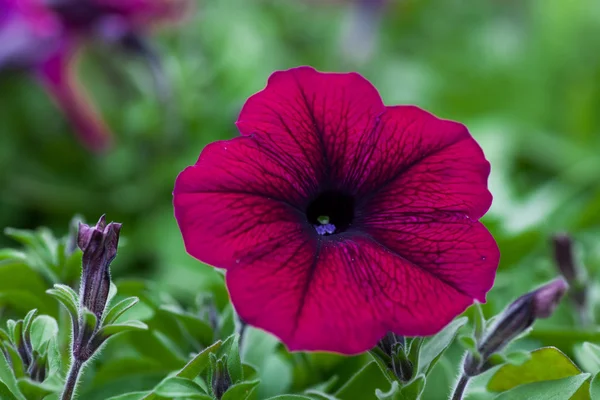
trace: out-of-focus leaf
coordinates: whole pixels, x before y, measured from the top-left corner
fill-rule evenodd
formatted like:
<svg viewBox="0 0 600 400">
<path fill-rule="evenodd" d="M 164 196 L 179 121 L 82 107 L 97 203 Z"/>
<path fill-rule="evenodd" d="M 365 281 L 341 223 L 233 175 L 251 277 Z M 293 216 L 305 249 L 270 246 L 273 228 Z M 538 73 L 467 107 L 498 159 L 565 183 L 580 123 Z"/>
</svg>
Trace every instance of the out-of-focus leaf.
<svg viewBox="0 0 600 400">
<path fill-rule="evenodd" d="M 574 351 L 577 359 L 585 371 L 592 373 L 596 373 L 600 371 L 600 346 L 589 342 L 585 342 L 580 345 L 575 347 Z"/>
<path fill-rule="evenodd" d="M 496 400 L 513 400 L 517 399 L 538 400 L 548 400 L 552 399 L 561 400 L 581 398 L 574 395 L 584 386 L 582 386 L 591 374 L 585 373 L 560 379 L 540 381 L 520 385 L 495 397 Z M 589 389 L 585 388 L 586 399 L 590 399 L 589 394 Z"/>
<path fill-rule="evenodd" d="M 552 347 L 547 347 L 533 351 L 529 360 L 520 365 L 515 365 L 507 364 L 498 369 L 489 381 L 487 386 L 488 390 L 495 392 L 505 392 L 519 385 L 528 384 L 535 382 L 554 380 L 575 376 L 581 376 L 581 372 L 577 366 L 565 355 L 557 349 Z M 573 400 L 589 400 L 589 382 L 582 382 L 577 387 L 574 392 Z"/>
<path fill-rule="evenodd" d="M 192 337 L 200 342 L 201 344 L 206 345 L 213 342 L 214 333 L 210 325 L 195 315 L 182 310 L 175 306 L 171 305 L 162 305 L 159 310 L 168 315 L 183 326 Z"/>
</svg>

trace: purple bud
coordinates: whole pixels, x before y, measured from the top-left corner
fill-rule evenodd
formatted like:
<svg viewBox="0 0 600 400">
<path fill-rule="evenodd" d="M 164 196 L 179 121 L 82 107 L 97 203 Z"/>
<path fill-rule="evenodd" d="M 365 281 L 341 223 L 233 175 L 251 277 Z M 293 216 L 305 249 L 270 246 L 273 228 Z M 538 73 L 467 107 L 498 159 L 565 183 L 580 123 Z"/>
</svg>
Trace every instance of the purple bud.
<svg viewBox="0 0 600 400">
<path fill-rule="evenodd" d="M 555 279 L 535 290 L 520 297 L 507 307 L 498 318 L 496 323 L 490 328 L 478 347 L 479 357 L 469 355 L 465 363 L 465 373 L 470 376 L 478 375 L 486 370 L 485 363 L 489 357 L 505 348 L 512 340 L 532 326 L 535 320 L 539 318 L 549 318 L 568 289 L 568 283 L 561 277 Z"/>
<path fill-rule="evenodd" d="M 561 233 L 554 235 L 552 239 L 554 247 L 554 254 L 556 263 L 560 273 L 565 277 L 568 282 L 574 282 L 580 274 L 580 269 L 576 266 L 573 251 L 572 241 L 569 235 L 564 233 Z"/>
<path fill-rule="evenodd" d="M 82 272 L 81 291 L 80 296 L 81 306 L 87 308 L 94 313 L 99 321 L 101 318 L 105 308 L 108 296 L 111 281 L 109 268 L 110 264 L 117 254 L 118 243 L 121 224 L 112 222 L 107 225 L 105 219 L 103 215 L 94 228 L 82 223 L 79 224 L 79 231 L 77 243 L 79 248 L 83 251 Z"/>
</svg>

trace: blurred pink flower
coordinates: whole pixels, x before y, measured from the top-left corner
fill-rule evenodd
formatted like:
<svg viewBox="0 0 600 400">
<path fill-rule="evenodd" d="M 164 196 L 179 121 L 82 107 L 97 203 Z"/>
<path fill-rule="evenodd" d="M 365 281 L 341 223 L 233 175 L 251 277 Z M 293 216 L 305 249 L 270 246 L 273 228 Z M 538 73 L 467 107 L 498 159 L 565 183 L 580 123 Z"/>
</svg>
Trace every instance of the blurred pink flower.
<svg viewBox="0 0 600 400">
<path fill-rule="evenodd" d="M 0 0 L 0 69 L 25 69 L 35 75 L 73 125 L 83 143 L 92 150 L 102 151 L 111 145 L 111 134 L 77 78 L 76 63 L 80 49 L 92 40 L 97 39 L 138 51 L 148 51 L 141 37 L 145 31 L 156 23 L 176 19 L 182 16 L 187 3 L 182 0 Z"/>
</svg>

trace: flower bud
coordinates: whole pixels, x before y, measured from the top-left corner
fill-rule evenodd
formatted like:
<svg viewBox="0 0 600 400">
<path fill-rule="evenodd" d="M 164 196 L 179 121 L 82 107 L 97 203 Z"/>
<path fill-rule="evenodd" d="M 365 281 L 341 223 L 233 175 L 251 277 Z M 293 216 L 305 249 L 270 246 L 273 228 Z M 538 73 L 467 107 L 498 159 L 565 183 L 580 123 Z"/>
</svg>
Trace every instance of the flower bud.
<svg viewBox="0 0 600 400">
<path fill-rule="evenodd" d="M 469 354 L 465 361 L 465 373 L 469 376 L 478 375 L 487 369 L 485 365 L 489 357 L 505 348 L 512 340 L 532 326 L 535 320 L 539 318 L 548 318 L 553 312 L 568 288 L 566 281 L 561 276 L 535 290 L 520 297 L 507 307 L 499 317 L 497 321 L 488 331 L 478 346 L 479 353 L 476 357 Z"/>
<path fill-rule="evenodd" d="M 226 361 L 228 357 L 224 356 L 219 359 L 214 361 L 213 366 L 213 372 L 211 384 L 212 389 L 215 396 L 218 400 L 220 400 L 226 391 L 228 390 L 232 383 L 227 367 Z"/>
<path fill-rule="evenodd" d="M 93 312 L 96 316 L 99 322 L 106 306 L 111 281 L 109 268 L 110 264 L 117 254 L 117 249 L 121 224 L 117 223 L 110 223 L 107 225 L 103 215 L 94 228 L 82 223 L 79 224 L 79 231 L 77 243 L 79 248 L 83 251 L 82 274 L 80 300 L 82 309 L 86 308 Z"/>
</svg>

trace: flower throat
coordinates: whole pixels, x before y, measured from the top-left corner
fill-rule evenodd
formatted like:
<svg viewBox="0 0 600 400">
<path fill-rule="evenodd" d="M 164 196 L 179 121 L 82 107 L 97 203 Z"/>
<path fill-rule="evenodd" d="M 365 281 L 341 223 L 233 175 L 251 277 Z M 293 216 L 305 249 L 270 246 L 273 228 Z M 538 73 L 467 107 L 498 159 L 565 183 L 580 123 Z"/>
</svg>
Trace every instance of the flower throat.
<svg viewBox="0 0 600 400">
<path fill-rule="evenodd" d="M 346 231 L 352 224 L 354 217 L 354 197 L 338 191 L 324 191 L 310 203 L 306 211 L 308 220 L 312 224 L 319 235 L 326 236 Z"/>
</svg>

